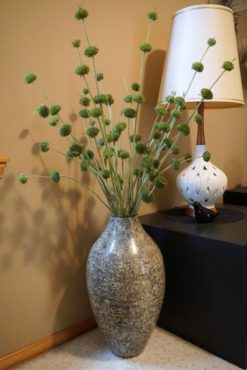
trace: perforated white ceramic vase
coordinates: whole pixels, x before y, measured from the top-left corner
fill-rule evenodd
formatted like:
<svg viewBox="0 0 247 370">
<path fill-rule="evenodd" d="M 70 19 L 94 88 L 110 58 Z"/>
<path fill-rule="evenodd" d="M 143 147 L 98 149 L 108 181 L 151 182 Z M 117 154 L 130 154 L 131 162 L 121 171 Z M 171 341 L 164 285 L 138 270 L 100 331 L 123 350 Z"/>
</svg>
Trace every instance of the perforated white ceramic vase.
<svg viewBox="0 0 247 370">
<path fill-rule="evenodd" d="M 183 170 L 177 177 L 177 186 L 183 197 L 189 204 L 191 208 L 194 201 L 198 201 L 205 207 L 210 209 L 215 208 L 215 201 L 221 196 L 222 196 L 227 186 L 227 178 L 223 171 L 218 168 L 209 161 L 207 162 L 203 160 L 202 156 L 206 149 L 206 145 L 196 145 L 195 158 L 190 165 Z"/>
</svg>

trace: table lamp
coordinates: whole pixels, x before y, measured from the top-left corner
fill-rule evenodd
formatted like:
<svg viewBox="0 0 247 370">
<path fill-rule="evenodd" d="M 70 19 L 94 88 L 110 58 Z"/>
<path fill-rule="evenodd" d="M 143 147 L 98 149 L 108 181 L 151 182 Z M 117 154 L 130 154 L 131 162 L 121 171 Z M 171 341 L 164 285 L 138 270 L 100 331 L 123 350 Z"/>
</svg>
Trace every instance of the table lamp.
<svg viewBox="0 0 247 370">
<path fill-rule="evenodd" d="M 234 60 L 234 68 L 230 73 L 226 72 L 217 82 L 212 90 L 213 94 L 213 100 L 206 100 L 200 105 L 198 113 L 204 116 L 204 109 L 213 108 L 227 108 L 240 106 L 244 104 L 236 40 L 232 10 L 228 7 L 217 5 L 207 5 L 203 4 L 184 8 L 176 12 L 173 17 L 173 21 L 169 47 L 162 79 L 159 99 L 160 103 L 165 103 L 165 97 L 173 92 L 178 96 L 184 96 L 193 76 L 192 64 L 200 60 L 204 52 L 209 38 L 215 38 L 216 44 L 209 49 L 202 61 L 204 65 L 203 72 L 197 73 L 185 97 L 187 108 L 194 108 L 201 99 L 200 92 L 202 88 L 210 88 L 221 72 L 223 63 L 227 60 Z M 206 150 L 204 130 L 204 124 L 200 123 L 198 128 L 195 157 L 191 164 L 180 173 L 177 178 L 177 185 L 183 197 L 189 204 L 190 214 L 193 215 L 193 208 L 192 204 L 197 201 L 207 208 L 215 210 L 215 200 L 223 194 L 227 185 L 227 178 L 223 172 L 210 162 L 204 162 L 202 155 Z"/>
</svg>

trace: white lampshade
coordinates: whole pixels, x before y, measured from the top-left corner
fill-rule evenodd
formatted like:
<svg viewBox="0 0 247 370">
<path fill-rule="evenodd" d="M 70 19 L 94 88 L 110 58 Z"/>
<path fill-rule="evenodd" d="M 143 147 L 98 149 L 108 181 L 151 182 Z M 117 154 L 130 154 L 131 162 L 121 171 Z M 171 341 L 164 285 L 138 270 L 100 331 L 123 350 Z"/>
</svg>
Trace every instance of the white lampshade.
<svg viewBox="0 0 247 370">
<path fill-rule="evenodd" d="M 188 93 L 185 98 L 188 106 L 200 100 L 200 90 L 203 88 L 210 88 L 213 83 L 222 71 L 222 65 L 224 61 L 235 59 L 234 64 L 234 70 L 225 73 L 212 89 L 214 97 L 212 101 L 205 101 L 205 108 L 221 108 L 238 106 L 244 104 L 236 40 L 233 17 L 233 13 L 230 8 L 218 5 L 198 5 L 184 8 L 174 14 L 169 49 L 164 70 L 160 91 L 159 102 L 161 103 L 165 101 L 165 97 L 175 91 L 176 95 L 181 96 L 186 91 L 194 73 L 191 67 L 193 63 L 199 61 L 207 47 L 207 40 L 210 38 L 216 38 L 216 45 L 210 48 L 203 60 L 204 68 L 203 72 L 197 74 Z"/>
</svg>

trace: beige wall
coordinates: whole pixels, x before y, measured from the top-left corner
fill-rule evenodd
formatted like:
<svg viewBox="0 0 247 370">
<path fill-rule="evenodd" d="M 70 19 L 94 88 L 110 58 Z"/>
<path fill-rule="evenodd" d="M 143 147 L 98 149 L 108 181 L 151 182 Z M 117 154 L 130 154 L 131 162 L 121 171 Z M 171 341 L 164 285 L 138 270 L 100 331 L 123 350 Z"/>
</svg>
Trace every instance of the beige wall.
<svg viewBox="0 0 247 370">
<path fill-rule="evenodd" d="M 44 173 L 54 168 L 64 173 L 75 174 L 79 171 L 72 166 L 66 166 L 59 155 L 48 154 L 40 156 L 36 143 L 46 139 L 62 148 L 65 140 L 60 139 L 54 128 L 48 127 L 46 123 L 31 113 L 44 100 L 37 89 L 23 84 L 23 71 L 32 71 L 38 74 L 41 88 L 53 101 L 62 104 L 64 120 L 69 120 L 78 109 L 78 94 L 80 87 L 80 80 L 73 72 L 78 63 L 76 51 L 71 48 L 70 41 L 81 34 L 80 24 L 73 17 L 77 2 L 66 0 L 1 0 L 0 5 L 0 106 L 0 148 L 1 154 L 9 155 L 11 160 L 8 164 L 5 177 L 0 184 L 0 349 L 0 356 L 11 352 L 38 339 L 91 316 L 85 285 L 85 263 L 89 247 L 103 228 L 108 216 L 97 200 L 78 187 L 66 181 L 61 182 L 58 186 L 42 181 L 31 181 L 25 186 L 20 185 L 15 178 L 19 172 Z M 135 0 L 118 1 L 114 0 L 93 0 L 87 2 L 91 15 L 88 22 L 91 38 L 100 49 L 98 60 L 106 78 L 104 84 L 105 90 L 111 92 L 119 103 L 114 104 L 117 112 L 121 107 L 121 100 L 125 94 L 123 77 L 130 83 L 138 77 L 139 55 L 136 46 L 145 38 L 146 32 L 145 14 L 155 5 L 160 17 L 154 28 L 152 37 L 153 51 L 149 58 L 145 74 L 145 92 L 148 100 L 142 111 L 141 130 L 147 132 L 153 115 L 152 108 L 156 101 L 164 53 L 167 48 L 171 18 L 174 11 L 183 6 L 206 2 L 187 0 Z M 226 111 L 211 111 L 206 113 L 206 129 L 207 141 L 215 163 L 228 173 L 230 187 L 247 181 L 246 157 L 247 147 L 246 108 Z M 174 185 L 174 175 L 169 174 L 170 185 L 166 191 L 160 193 L 154 205 L 142 208 L 141 212 L 145 213 L 182 203 Z M 186 149 L 194 148 L 194 130 L 191 137 L 183 144 Z M 75 131 L 80 132 L 80 124 L 78 120 L 74 125 Z"/>
</svg>

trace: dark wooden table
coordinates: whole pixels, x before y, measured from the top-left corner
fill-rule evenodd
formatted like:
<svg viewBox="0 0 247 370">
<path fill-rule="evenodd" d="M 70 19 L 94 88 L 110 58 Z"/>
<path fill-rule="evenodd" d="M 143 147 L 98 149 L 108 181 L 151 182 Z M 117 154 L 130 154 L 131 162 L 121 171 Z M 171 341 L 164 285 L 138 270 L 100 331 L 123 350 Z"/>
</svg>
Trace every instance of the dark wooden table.
<svg viewBox="0 0 247 370">
<path fill-rule="evenodd" d="M 164 257 L 166 272 L 166 292 L 163 307 L 159 318 L 158 325 L 187 340 L 205 349 L 242 368 L 247 368 L 247 207 L 226 205 L 221 207 L 222 215 L 215 219 L 214 223 L 206 224 L 198 224 L 193 219 L 185 216 L 185 208 L 177 208 L 140 217 L 142 223 L 145 229 L 159 246 Z"/>
</svg>

